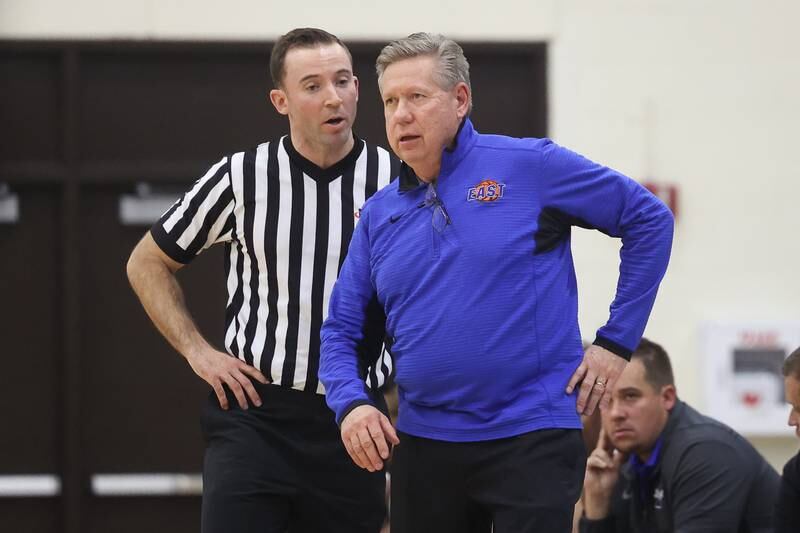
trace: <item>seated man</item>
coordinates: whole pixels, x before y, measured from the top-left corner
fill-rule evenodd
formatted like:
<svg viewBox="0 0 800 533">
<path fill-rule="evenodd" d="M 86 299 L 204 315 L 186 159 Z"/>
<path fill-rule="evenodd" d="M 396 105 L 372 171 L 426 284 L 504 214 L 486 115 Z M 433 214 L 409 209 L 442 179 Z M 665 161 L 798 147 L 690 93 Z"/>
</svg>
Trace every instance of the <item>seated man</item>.
<svg viewBox="0 0 800 533">
<path fill-rule="evenodd" d="M 746 440 L 729 427 L 702 415 L 678 399 L 669 357 L 661 346 L 643 338 L 613 389 L 611 403 L 601 414 L 602 427 L 597 446 L 588 459 L 584 485 L 584 513 L 580 527 L 580 532 L 649 533 L 674 532 L 764 533 L 772 532 L 774 508 L 780 481 L 778 474 Z"/>
<path fill-rule="evenodd" d="M 785 465 L 776 511 L 775 533 L 795 533 L 800 531 L 800 452 Z M 785 378 L 785 393 L 787 402 L 791 404 L 792 409 L 789 416 L 788 425 L 795 427 L 796 433 L 800 438 L 800 348 L 797 348 L 786 360 L 783 367 L 783 374 Z"/>
</svg>

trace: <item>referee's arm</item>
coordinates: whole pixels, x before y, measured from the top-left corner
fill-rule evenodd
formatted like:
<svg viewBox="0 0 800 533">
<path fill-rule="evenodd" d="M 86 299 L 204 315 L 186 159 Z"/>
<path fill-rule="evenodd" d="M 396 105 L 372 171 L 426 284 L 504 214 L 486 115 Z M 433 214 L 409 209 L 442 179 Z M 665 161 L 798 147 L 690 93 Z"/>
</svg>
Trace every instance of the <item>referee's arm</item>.
<svg viewBox="0 0 800 533">
<path fill-rule="evenodd" d="M 223 410 L 229 407 L 223 384 L 227 385 L 233 393 L 242 409 L 248 409 L 247 396 L 255 406 L 262 403 L 247 375 L 263 383 L 268 382 L 260 371 L 238 359 L 214 349 L 200 333 L 185 304 L 184 295 L 175 275 L 184 265 L 172 259 L 158 246 L 149 231 L 135 247 L 127 263 L 127 273 L 130 284 L 153 323 L 169 343 L 186 358 L 195 373 L 212 386 Z"/>
</svg>

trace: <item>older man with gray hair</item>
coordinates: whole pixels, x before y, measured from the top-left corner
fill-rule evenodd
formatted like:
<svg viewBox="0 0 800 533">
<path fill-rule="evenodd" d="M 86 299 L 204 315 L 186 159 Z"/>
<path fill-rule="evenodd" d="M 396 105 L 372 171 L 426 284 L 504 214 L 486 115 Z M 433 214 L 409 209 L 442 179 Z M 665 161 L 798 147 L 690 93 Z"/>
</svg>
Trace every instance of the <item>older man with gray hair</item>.
<svg viewBox="0 0 800 533">
<path fill-rule="evenodd" d="M 472 102 L 468 63 L 459 44 L 442 36 L 420 33 L 387 44 L 376 62 L 390 146 L 404 161 L 399 178 L 366 203 L 331 298 L 328 318 L 323 326 L 320 376 L 341 429 L 343 442 L 354 462 L 369 471 L 381 469 L 395 437 L 360 381 L 356 350 L 371 302 L 377 301 L 386 313 L 387 343 L 393 353 L 399 394 L 398 443 L 393 453 L 392 533 L 489 532 L 510 533 L 570 531 L 573 506 L 580 491 L 585 461 L 579 416 L 607 403 L 610 390 L 640 339 L 668 263 L 673 231 L 672 213 L 658 199 L 632 180 L 544 139 L 519 139 L 477 133 L 469 118 Z M 609 319 L 584 354 L 577 319 L 577 288 L 570 250 L 570 227 L 577 225 L 623 238 L 619 284 Z"/>
</svg>

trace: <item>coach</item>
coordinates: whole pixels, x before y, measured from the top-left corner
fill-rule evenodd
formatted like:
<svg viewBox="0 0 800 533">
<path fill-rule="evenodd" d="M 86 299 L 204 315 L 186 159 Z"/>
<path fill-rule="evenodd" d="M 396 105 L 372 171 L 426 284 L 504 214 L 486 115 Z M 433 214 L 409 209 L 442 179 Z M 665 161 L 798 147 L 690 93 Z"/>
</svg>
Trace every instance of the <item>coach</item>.
<svg viewBox="0 0 800 533">
<path fill-rule="evenodd" d="M 399 394 L 399 444 L 393 457 L 392 533 L 488 531 L 511 533 L 568 531 L 583 474 L 585 451 L 580 435 L 580 411 L 590 413 L 616 379 L 642 334 L 668 261 L 673 229 L 672 215 L 662 203 L 634 181 L 544 139 L 518 139 L 477 133 L 469 117 L 472 103 L 468 64 L 458 43 L 438 35 L 415 34 L 386 45 L 376 62 L 389 142 L 404 164 L 398 179 L 367 202 L 332 297 L 329 316 L 323 327 L 321 378 L 326 387 L 328 405 L 336 412 L 345 445 L 356 463 L 369 470 L 380 469 L 387 444 L 378 413 L 359 380 L 355 348 L 368 317 L 367 304 L 376 297 L 386 314 Z M 577 290 L 570 249 L 570 228 L 575 225 L 597 229 L 623 240 L 619 285 L 610 318 L 584 356 L 577 321 Z"/>
</svg>

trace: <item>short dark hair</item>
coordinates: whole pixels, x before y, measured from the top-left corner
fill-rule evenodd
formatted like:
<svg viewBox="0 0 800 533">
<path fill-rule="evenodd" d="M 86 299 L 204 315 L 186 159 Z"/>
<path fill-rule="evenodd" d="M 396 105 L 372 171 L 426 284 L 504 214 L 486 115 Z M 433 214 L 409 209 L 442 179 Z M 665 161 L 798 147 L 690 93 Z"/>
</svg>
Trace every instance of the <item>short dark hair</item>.
<svg viewBox="0 0 800 533">
<path fill-rule="evenodd" d="M 269 68 L 272 81 L 274 88 L 279 88 L 282 84 L 285 73 L 285 59 L 288 52 L 293 49 L 298 48 L 310 48 L 332 44 L 338 44 L 346 51 L 352 66 L 352 56 L 346 45 L 336 36 L 321 29 L 315 28 L 296 28 L 281 36 L 274 45 L 271 52 Z"/>
<path fill-rule="evenodd" d="M 645 370 L 645 380 L 657 390 L 666 385 L 674 385 L 674 377 L 671 364 L 668 354 L 662 346 L 646 338 L 642 338 L 636 350 L 633 352 L 631 360 L 638 359 L 642 362 Z"/>
<path fill-rule="evenodd" d="M 783 375 L 787 377 L 791 376 L 797 379 L 800 379 L 800 347 L 799 347 L 789 355 L 784 362 L 782 370 Z"/>
</svg>

